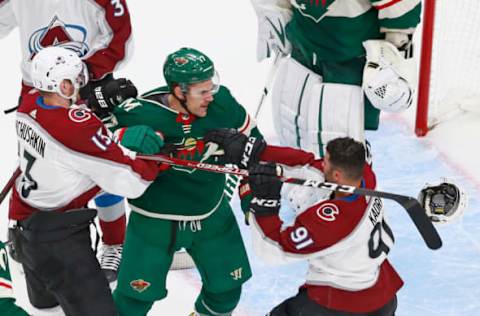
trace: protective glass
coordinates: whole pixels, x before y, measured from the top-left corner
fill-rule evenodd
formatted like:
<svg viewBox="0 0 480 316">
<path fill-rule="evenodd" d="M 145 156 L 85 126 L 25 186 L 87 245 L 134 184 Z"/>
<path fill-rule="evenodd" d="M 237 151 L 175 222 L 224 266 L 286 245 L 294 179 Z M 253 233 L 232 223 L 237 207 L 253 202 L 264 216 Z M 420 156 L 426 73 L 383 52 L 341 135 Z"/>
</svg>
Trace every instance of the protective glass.
<svg viewBox="0 0 480 316">
<path fill-rule="evenodd" d="M 194 88 L 190 87 L 188 91 L 188 94 L 194 97 L 199 98 L 203 98 L 212 95 L 212 96 L 216 94 L 219 90 L 220 86 L 220 80 L 219 75 L 217 71 L 215 71 L 214 76 L 210 79 L 212 83 L 212 84 L 211 88 L 207 89 L 199 88 Z"/>
</svg>

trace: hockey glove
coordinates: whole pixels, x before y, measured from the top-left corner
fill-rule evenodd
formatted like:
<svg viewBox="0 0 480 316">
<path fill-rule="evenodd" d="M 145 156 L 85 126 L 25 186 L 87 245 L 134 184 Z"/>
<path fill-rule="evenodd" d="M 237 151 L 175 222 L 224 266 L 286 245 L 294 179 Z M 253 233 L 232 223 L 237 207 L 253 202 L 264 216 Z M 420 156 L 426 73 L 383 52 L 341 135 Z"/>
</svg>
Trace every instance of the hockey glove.
<svg viewBox="0 0 480 316">
<path fill-rule="evenodd" d="M 220 163 L 227 164 L 234 164 L 242 168 L 249 168 L 254 163 L 258 162 L 261 154 L 266 147 L 265 140 L 253 137 L 248 137 L 234 129 L 222 128 L 220 129 L 212 130 L 205 135 L 204 140 L 205 143 L 212 142 L 218 144 L 224 151 L 224 155 L 221 156 Z"/>
<path fill-rule="evenodd" d="M 257 10 L 258 24 L 257 49 L 257 61 L 261 61 L 272 56 L 274 53 L 286 55 L 290 54 L 292 47 L 286 36 L 285 27 L 291 18 L 291 10 L 280 9 L 278 10 Z"/>
<path fill-rule="evenodd" d="M 143 125 L 138 125 L 136 126 L 120 129 L 118 133 L 116 132 L 120 141 L 121 145 L 131 150 L 136 152 L 150 155 L 159 153 L 164 145 L 164 141 L 151 127 Z"/>
<path fill-rule="evenodd" d="M 250 211 L 254 213 L 255 216 L 264 216 L 275 215 L 279 213 L 282 183 L 277 175 L 277 165 L 273 163 L 266 164 L 254 164 L 249 170 L 249 182 L 253 197 L 250 203 Z"/>
<path fill-rule="evenodd" d="M 95 87 L 91 92 L 87 99 L 87 105 L 95 114 L 101 118 L 106 116 L 118 105 L 129 98 L 135 98 L 138 94 L 137 89 L 131 81 L 124 78 L 112 80 L 102 85 Z"/>
</svg>

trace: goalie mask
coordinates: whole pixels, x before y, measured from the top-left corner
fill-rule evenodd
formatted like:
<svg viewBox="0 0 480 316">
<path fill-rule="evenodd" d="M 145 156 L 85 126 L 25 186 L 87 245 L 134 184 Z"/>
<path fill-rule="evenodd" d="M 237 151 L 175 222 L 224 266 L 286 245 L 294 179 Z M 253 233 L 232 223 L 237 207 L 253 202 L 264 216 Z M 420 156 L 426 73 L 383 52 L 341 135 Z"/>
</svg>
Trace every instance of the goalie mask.
<svg viewBox="0 0 480 316">
<path fill-rule="evenodd" d="M 413 58 L 407 59 L 403 58 L 397 48 L 389 42 L 384 40 L 369 40 L 363 43 L 366 50 L 366 56 L 367 62 L 364 69 L 362 87 L 365 94 L 374 107 L 380 110 L 388 112 L 396 113 L 404 111 L 412 104 L 416 77 L 416 65 Z"/>
<path fill-rule="evenodd" d="M 445 223 L 449 222 L 456 218 L 460 217 L 463 213 L 467 205 L 467 198 L 466 194 L 462 189 L 452 182 L 444 178 L 440 183 L 434 184 L 426 184 L 419 194 L 418 199 L 426 211 L 427 215 L 431 220 L 432 222 Z"/>
</svg>

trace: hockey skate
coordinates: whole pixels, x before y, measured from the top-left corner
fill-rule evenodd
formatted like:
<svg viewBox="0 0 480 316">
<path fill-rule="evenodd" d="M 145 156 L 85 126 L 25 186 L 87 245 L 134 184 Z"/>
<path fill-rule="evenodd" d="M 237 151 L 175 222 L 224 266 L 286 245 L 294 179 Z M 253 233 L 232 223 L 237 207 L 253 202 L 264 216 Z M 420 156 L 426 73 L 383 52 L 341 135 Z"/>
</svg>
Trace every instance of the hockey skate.
<svg viewBox="0 0 480 316">
<path fill-rule="evenodd" d="M 109 283 L 113 282 L 117 280 L 118 272 L 119 265 L 121 260 L 123 248 L 123 244 L 112 245 L 108 245 L 104 244 L 102 247 L 102 251 L 100 259 L 100 264 L 101 268 L 105 275 Z"/>
</svg>

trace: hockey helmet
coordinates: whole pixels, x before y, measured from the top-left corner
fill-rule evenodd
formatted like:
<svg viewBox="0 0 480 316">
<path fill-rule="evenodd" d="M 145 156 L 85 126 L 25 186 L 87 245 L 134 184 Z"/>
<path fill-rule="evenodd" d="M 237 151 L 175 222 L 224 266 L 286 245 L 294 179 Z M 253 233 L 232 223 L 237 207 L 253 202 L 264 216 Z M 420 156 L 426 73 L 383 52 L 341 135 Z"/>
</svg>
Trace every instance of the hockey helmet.
<svg viewBox="0 0 480 316">
<path fill-rule="evenodd" d="M 61 47 L 50 46 L 39 51 L 34 57 L 31 64 L 31 75 L 34 87 L 41 91 L 58 93 L 63 97 L 70 99 L 76 97 L 79 89 L 87 84 L 88 80 L 88 71 L 86 66 L 75 52 Z M 64 96 L 60 89 L 60 83 L 64 80 L 70 80 L 76 90 L 72 96 Z"/>
<path fill-rule="evenodd" d="M 420 192 L 418 198 L 418 199 L 426 211 L 427 216 L 431 219 L 432 222 L 445 223 L 452 221 L 452 220 L 461 216 L 467 206 L 467 196 L 464 190 L 448 179 L 442 179 L 439 183 L 433 184 L 426 184 Z"/>
<path fill-rule="evenodd" d="M 168 55 L 163 67 L 164 76 L 168 86 L 172 91 L 174 84 L 179 84 L 183 91 L 187 91 L 188 85 L 212 79 L 216 89 L 218 92 L 218 75 L 210 58 L 198 50 L 191 48 L 186 48 L 184 47 Z"/>
</svg>

